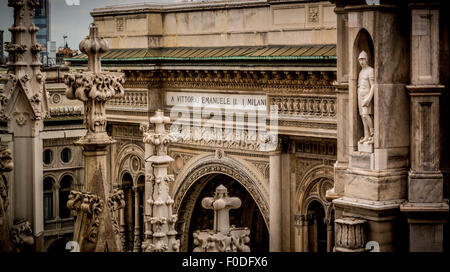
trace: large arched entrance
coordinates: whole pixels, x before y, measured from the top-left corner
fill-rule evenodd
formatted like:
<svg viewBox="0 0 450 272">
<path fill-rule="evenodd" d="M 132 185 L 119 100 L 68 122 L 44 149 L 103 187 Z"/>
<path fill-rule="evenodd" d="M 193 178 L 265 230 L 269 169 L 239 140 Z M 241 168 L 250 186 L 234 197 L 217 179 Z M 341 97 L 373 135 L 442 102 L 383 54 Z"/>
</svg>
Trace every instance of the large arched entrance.
<svg viewBox="0 0 450 272">
<path fill-rule="evenodd" d="M 250 230 L 250 250 L 256 252 L 269 252 L 268 214 L 268 209 L 267 198 L 265 194 L 265 190 L 259 181 L 255 179 L 251 172 L 242 165 L 231 159 L 221 158 L 219 163 L 215 161 L 218 159 L 206 157 L 197 161 L 196 165 L 192 167 L 178 178 L 180 182 L 175 188 L 174 193 L 175 204 L 173 209 L 178 215 L 178 219 L 176 227 L 181 244 L 180 251 L 193 251 L 193 239 L 192 235 L 195 230 L 207 229 L 213 229 L 213 223 L 214 213 L 210 210 L 205 209 L 201 206 L 201 202 L 204 197 L 210 197 L 214 196 L 215 190 L 221 184 L 227 188 L 230 197 L 239 197 L 242 202 L 241 208 L 234 210 L 230 210 L 230 225 L 234 225 L 237 227 L 248 227 Z"/>
<path fill-rule="evenodd" d="M 238 227 L 247 227 L 251 230 L 250 235 L 250 241 L 249 245 L 252 251 L 257 252 L 261 252 L 268 251 L 269 247 L 269 234 L 262 215 L 254 200 L 243 186 L 238 182 L 229 176 L 222 174 L 211 174 L 202 178 L 198 182 L 199 188 L 192 188 L 193 194 L 189 193 L 189 197 L 194 197 L 195 199 L 190 199 L 191 204 L 186 201 L 182 206 L 182 210 L 191 214 L 190 222 L 182 222 L 189 224 L 186 250 L 190 252 L 194 249 L 192 233 L 196 230 L 213 229 L 213 222 L 214 214 L 212 210 L 202 208 L 201 202 L 204 198 L 213 196 L 217 187 L 222 184 L 228 189 L 229 196 L 238 197 L 242 200 L 242 204 L 240 208 L 230 210 L 230 225 L 234 225 Z M 190 210 L 186 209 L 188 205 L 192 205 Z M 179 223 L 180 232 L 182 227 Z"/>
</svg>

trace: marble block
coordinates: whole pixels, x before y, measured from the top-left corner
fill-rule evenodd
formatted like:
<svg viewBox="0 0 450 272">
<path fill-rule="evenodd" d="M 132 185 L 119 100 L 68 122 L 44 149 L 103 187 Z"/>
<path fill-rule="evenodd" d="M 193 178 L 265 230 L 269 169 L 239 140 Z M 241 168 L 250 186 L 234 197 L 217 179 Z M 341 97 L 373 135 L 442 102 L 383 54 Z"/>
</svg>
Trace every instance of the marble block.
<svg viewBox="0 0 450 272">
<path fill-rule="evenodd" d="M 373 143 L 358 143 L 358 151 L 360 152 L 373 153 Z"/>
</svg>

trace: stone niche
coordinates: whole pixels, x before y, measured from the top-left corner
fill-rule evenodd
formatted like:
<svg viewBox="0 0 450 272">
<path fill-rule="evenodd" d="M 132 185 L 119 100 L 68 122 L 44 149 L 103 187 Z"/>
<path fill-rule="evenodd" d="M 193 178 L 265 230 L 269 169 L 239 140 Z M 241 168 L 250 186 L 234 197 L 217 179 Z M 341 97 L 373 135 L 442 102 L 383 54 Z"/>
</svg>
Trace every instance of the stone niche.
<svg viewBox="0 0 450 272">
<path fill-rule="evenodd" d="M 401 12 L 399 6 L 386 6 L 350 5 L 344 1 L 337 1 L 340 17 L 344 22 L 339 25 L 338 33 L 344 35 L 346 39 L 340 39 L 338 45 L 341 51 L 341 62 L 348 66 L 348 107 L 343 111 L 337 111 L 338 119 L 348 127 L 341 140 L 348 144 L 348 165 L 342 164 L 346 168 L 345 172 L 339 172 L 337 183 L 341 184 L 340 179 L 345 179 L 343 188 L 335 191 L 341 197 L 333 201 L 336 212 L 336 218 L 351 217 L 367 220 L 367 239 L 379 242 L 381 251 L 391 251 L 397 249 L 398 240 L 395 235 L 394 222 L 398 221 L 399 207 L 406 197 L 406 188 L 410 141 L 409 126 L 409 97 L 405 87 L 409 80 L 409 40 L 407 35 L 409 26 L 409 18 Z M 358 103 L 358 81 L 362 67 L 358 59 L 362 51 L 366 51 L 367 65 L 373 68 L 373 87 L 372 107 L 373 135 L 368 145 L 362 146 L 359 142 L 364 135 L 364 128 Z M 340 84 L 346 83 L 342 74 Z M 372 78 L 366 74 L 365 77 Z"/>
<path fill-rule="evenodd" d="M 407 40 L 401 35 L 404 24 L 399 15 L 390 9 L 380 10 L 356 8 L 348 10 L 348 34 L 350 41 L 350 47 L 347 53 L 348 62 L 350 66 L 349 77 L 349 155 L 350 153 L 349 168 L 350 179 L 357 179 L 359 182 L 348 182 L 345 196 L 377 201 L 404 199 L 406 191 L 406 169 L 408 161 L 409 139 L 409 102 L 405 86 L 408 81 L 408 71 L 409 61 L 407 56 L 408 50 Z M 374 68 L 374 94 L 372 100 L 373 113 L 372 117 L 374 130 L 373 144 L 360 144 L 359 141 L 364 134 L 363 129 L 363 123 L 358 108 L 358 79 L 361 67 L 357 58 L 363 49 L 368 54 L 368 65 Z"/>
</svg>

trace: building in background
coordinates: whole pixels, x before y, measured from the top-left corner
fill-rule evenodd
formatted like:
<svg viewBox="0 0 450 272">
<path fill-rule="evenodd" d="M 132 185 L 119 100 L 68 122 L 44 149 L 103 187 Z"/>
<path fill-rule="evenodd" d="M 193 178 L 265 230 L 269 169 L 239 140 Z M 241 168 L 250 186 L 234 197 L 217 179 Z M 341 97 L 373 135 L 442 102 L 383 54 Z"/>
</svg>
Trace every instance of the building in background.
<svg viewBox="0 0 450 272">
<path fill-rule="evenodd" d="M 35 7 L 35 12 L 34 23 L 36 26 L 40 28 L 41 29 L 37 32 L 36 36 L 38 43 L 47 46 L 47 42 L 50 41 L 50 28 L 51 24 L 50 17 L 50 1 L 48 0 L 39 0 L 40 4 L 40 7 L 36 8 Z M 41 59 L 42 57 L 47 55 L 47 50 L 43 50 L 45 51 L 41 51 Z"/>
<path fill-rule="evenodd" d="M 229 211 L 230 224 L 249 228 L 250 251 L 362 252 L 370 242 L 378 245 L 378 251 L 448 251 L 449 217 L 448 209 L 450 168 L 448 106 L 450 102 L 448 58 L 449 50 L 448 23 L 443 12 L 448 6 L 423 4 L 420 0 L 400 2 L 385 0 L 390 5 L 370 6 L 363 1 L 239 0 L 160 4 L 132 4 L 94 9 L 91 13 L 100 36 L 106 38 L 111 49 L 101 57 L 103 70 L 125 73 L 125 96 L 106 102 L 107 131 L 116 141 L 108 150 L 107 178 L 111 181 L 110 188 L 123 190 L 126 204 L 118 213 L 118 223 L 124 251 L 141 251 L 146 229 L 144 213 L 148 191 L 148 150 L 143 141 L 144 125 L 157 109 L 162 109 L 174 125 L 188 123 L 188 134 L 169 146 L 167 153 L 173 160 L 167 170 L 175 177 L 169 190 L 178 219 L 174 225 L 180 243 L 180 251 L 193 251 L 197 244 L 194 232 L 214 226 L 212 211 L 203 209 L 202 200 L 212 194 L 220 183 L 243 202 L 241 208 Z M 84 132 L 82 103 L 65 97 L 66 85 L 61 83 L 61 73 L 87 70 L 87 55 L 68 56 L 73 52 L 66 46 L 57 53 L 70 67 L 45 67 L 49 117 L 44 119 L 38 142 L 42 145 L 42 182 L 33 204 L 42 218 L 36 216 L 41 235 L 36 235 L 36 251 L 63 251 L 66 243 L 73 238 L 75 217 L 66 207 L 69 190 L 83 190 L 85 169 L 82 148 L 73 144 Z M 255 129 L 248 113 L 239 122 L 238 115 L 223 119 L 226 99 L 240 101 L 247 106 L 263 105 L 274 109 L 278 123 L 277 149 L 269 153 L 260 148 L 264 139 L 253 137 Z M 361 140 L 364 125 L 358 107 L 358 80 L 360 76 L 360 55 L 364 49 L 367 65 L 374 69 L 372 101 L 374 132 L 373 139 L 365 144 Z M 0 123 L 0 141 L 11 145 L 18 140 L 7 133 L 7 121 Z M 10 124 L 25 127 L 26 115 L 17 111 Z M 203 109 L 189 106 L 185 99 L 208 101 Z M 177 102 L 185 104 L 179 115 L 171 113 Z M 227 127 L 215 127 L 212 133 L 208 124 L 217 120 Z M 218 109 L 211 115 L 207 104 Z M 8 203 L 15 203 L 11 192 Z"/>
</svg>

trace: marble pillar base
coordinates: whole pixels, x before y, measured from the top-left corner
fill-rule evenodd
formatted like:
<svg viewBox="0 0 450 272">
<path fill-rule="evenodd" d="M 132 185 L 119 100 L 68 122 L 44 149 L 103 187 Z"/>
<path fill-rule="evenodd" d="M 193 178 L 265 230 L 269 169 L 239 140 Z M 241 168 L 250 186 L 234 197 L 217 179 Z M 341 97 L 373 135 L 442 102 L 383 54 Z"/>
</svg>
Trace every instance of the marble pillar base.
<svg viewBox="0 0 450 272">
<path fill-rule="evenodd" d="M 400 199 L 405 199 L 407 194 L 406 190 L 407 176 L 407 171 L 402 169 L 396 170 L 377 171 L 353 168 L 347 170 L 347 179 L 345 187 L 345 197 L 361 199 L 371 201 L 388 201 Z"/>
<path fill-rule="evenodd" d="M 405 201 L 402 199 L 387 201 L 372 201 L 345 197 L 343 197 L 333 201 L 334 206 L 337 219 L 344 217 L 351 217 L 366 220 L 366 241 L 368 242 L 372 241 L 378 243 L 380 252 L 390 252 L 398 250 L 398 246 L 401 242 L 401 235 L 397 232 L 400 213 L 400 204 Z M 339 249 L 335 248 L 335 252 Z"/>
<path fill-rule="evenodd" d="M 408 175 L 408 201 L 411 203 L 439 203 L 443 201 L 443 174 L 439 171 L 422 171 L 420 172 L 410 171 Z"/>
<path fill-rule="evenodd" d="M 443 236 L 445 220 L 449 211 L 449 207 L 448 203 L 408 203 L 402 204 L 400 208 L 402 212 L 406 213 L 409 225 L 409 252 L 443 252 L 443 244 L 444 238 Z"/>
<path fill-rule="evenodd" d="M 369 153 L 373 153 L 374 149 L 374 147 L 373 143 L 358 143 L 358 151 L 361 152 Z"/>
</svg>

